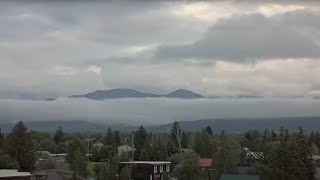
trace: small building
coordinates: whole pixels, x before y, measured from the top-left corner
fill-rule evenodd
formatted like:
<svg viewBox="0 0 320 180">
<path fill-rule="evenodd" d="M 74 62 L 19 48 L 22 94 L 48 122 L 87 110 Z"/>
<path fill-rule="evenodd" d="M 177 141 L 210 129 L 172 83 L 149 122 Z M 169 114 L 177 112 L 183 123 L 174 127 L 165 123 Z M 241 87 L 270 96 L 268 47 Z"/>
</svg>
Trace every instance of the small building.
<svg viewBox="0 0 320 180">
<path fill-rule="evenodd" d="M 213 160 L 210 158 L 200 158 L 198 161 L 199 166 L 203 172 L 204 171 L 205 171 L 209 180 L 213 179 L 212 178 L 212 170 L 211 168 Z"/>
<path fill-rule="evenodd" d="M 171 162 L 161 161 L 133 161 L 129 162 L 120 162 L 120 165 L 128 167 L 130 169 L 131 173 L 133 179 L 140 179 L 159 180 L 163 180 L 165 175 L 169 177 L 170 177 L 170 168 Z"/>
<path fill-rule="evenodd" d="M 72 171 L 63 171 L 55 169 L 51 169 L 49 170 L 45 170 L 39 171 L 34 173 L 34 177 L 33 180 L 68 180 L 72 177 L 73 173 Z"/>
<path fill-rule="evenodd" d="M 237 166 L 254 166 L 256 162 L 262 161 L 264 159 L 264 155 L 263 152 L 258 152 L 250 151 L 249 149 L 245 148 L 246 153 L 245 157 L 238 161 L 240 162 L 236 163 L 239 165 Z"/>
<path fill-rule="evenodd" d="M 18 170 L 14 169 L 1 169 L 0 172 L 0 180 L 32 180 L 33 175 L 29 172 L 18 172 Z"/>
</svg>

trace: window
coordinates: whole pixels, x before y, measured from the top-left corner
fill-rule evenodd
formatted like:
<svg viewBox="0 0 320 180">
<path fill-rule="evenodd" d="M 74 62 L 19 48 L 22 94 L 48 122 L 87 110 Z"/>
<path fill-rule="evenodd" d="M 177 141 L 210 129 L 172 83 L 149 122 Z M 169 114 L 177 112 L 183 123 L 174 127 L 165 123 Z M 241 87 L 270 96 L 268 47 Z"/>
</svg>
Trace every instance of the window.
<svg viewBox="0 0 320 180">
<path fill-rule="evenodd" d="M 163 171 L 163 165 L 161 165 L 160 168 L 160 173 L 164 172 Z"/>
<path fill-rule="evenodd" d="M 166 171 L 169 172 L 170 172 L 170 165 L 167 165 L 166 167 Z"/>
<path fill-rule="evenodd" d="M 154 166 L 154 173 L 157 173 L 157 166 Z"/>
</svg>

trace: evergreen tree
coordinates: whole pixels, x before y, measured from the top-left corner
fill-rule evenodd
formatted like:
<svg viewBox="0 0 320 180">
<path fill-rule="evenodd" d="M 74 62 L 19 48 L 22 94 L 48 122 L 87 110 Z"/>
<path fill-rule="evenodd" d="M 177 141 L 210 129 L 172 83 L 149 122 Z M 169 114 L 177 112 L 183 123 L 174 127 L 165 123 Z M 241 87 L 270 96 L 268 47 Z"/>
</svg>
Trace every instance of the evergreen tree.
<svg viewBox="0 0 320 180">
<path fill-rule="evenodd" d="M 248 130 L 244 135 L 244 138 L 242 142 L 242 146 L 247 148 L 252 151 L 260 151 L 259 147 L 261 143 L 261 139 L 262 139 L 259 131 L 254 129 L 252 129 Z"/>
<path fill-rule="evenodd" d="M 117 179 L 117 174 L 119 161 L 119 157 L 117 156 L 115 156 L 113 157 L 107 161 L 102 163 L 96 163 L 93 169 L 96 175 L 96 179 L 99 180 L 110 180 Z"/>
<path fill-rule="evenodd" d="M 115 145 L 114 141 L 114 137 L 111 127 L 109 126 L 103 142 L 106 146 L 107 145 L 114 146 Z"/>
<path fill-rule="evenodd" d="M 86 150 L 84 144 L 85 143 L 78 138 L 74 137 L 73 139 L 68 142 L 67 147 L 67 154 L 66 159 L 68 163 L 72 165 L 74 160 L 75 160 L 76 156 L 75 152 L 79 150 L 81 155 L 82 154 L 84 155 L 86 154 Z"/>
<path fill-rule="evenodd" d="M 4 141 L 4 135 L 1 131 L 1 127 L 0 130 L 0 150 L 2 148 Z"/>
<path fill-rule="evenodd" d="M 315 174 L 315 169 L 313 165 L 312 155 L 311 150 L 311 145 L 304 133 L 303 129 L 300 126 L 298 132 L 295 136 L 295 139 L 297 143 L 298 156 L 303 162 L 307 170 L 307 176 L 309 179 L 313 179 Z"/>
<path fill-rule="evenodd" d="M 115 147 L 117 147 L 121 146 L 122 142 L 121 144 L 121 136 L 119 131 L 117 130 L 115 131 L 114 132 L 114 141 Z"/>
<path fill-rule="evenodd" d="M 63 130 L 61 126 L 59 126 L 55 133 L 54 137 L 53 139 L 56 145 L 60 143 L 61 142 L 63 142 L 64 144 L 65 140 L 65 132 L 64 134 Z"/>
<path fill-rule="evenodd" d="M 212 158 L 214 153 L 217 151 L 217 142 L 215 138 L 209 133 L 208 134 L 207 129 L 203 129 L 199 134 L 199 132 L 195 134 L 194 139 L 194 149 L 196 153 L 200 155 L 200 157 Z"/>
<path fill-rule="evenodd" d="M 88 175 L 89 174 L 87 168 L 88 163 L 87 163 L 85 154 L 82 153 L 80 149 L 77 149 L 74 153 L 74 159 L 72 163 L 71 161 L 70 167 L 73 172 L 73 179 L 80 179 L 80 177 L 86 178 Z"/>
<path fill-rule="evenodd" d="M 9 155 L 18 162 L 21 171 L 32 171 L 35 169 L 35 165 L 36 157 L 34 144 L 30 134 L 29 133 L 27 128 L 24 123 L 20 121 L 14 126 L 9 134 L 8 133 L 7 140 L 7 152 L 11 154 Z"/>
<path fill-rule="evenodd" d="M 188 146 L 188 139 L 187 135 L 185 131 L 182 132 L 181 143 L 181 147 L 183 148 L 187 148 Z"/>
<path fill-rule="evenodd" d="M 177 177 L 177 179 L 186 180 L 197 180 L 202 179 L 204 175 L 198 165 L 198 158 L 196 154 L 190 154 L 188 153 L 183 156 L 183 158 L 182 162 L 180 165 L 176 166 L 173 172 L 174 177 Z"/>
<path fill-rule="evenodd" d="M 179 153 L 180 153 L 181 147 L 181 145 L 182 131 L 178 122 L 174 122 L 170 134 L 168 138 L 168 142 L 167 144 L 168 150 L 170 154 Z"/>
<path fill-rule="evenodd" d="M 213 136 L 213 132 L 210 126 L 208 125 L 205 129 L 206 133 L 209 135 Z"/>
<path fill-rule="evenodd" d="M 18 169 L 19 167 L 18 163 L 2 150 L 0 150 L 0 169 Z"/>
<path fill-rule="evenodd" d="M 147 139 L 148 135 L 148 134 L 143 126 L 140 126 L 136 132 L 134 134 L 134 145 L 135 151 L 134 155 L 136 160 L 140 160 L 140 158 L 144 158 L 145 160 L 145 157 L 142 157 L 146 155 L 144 154 L 142 154 L 142 150 L 144 147 L 144 151 L 146 151 L 145 147 L 145 143 Z"/>
<path fill-rule="evenodd" d="M 237 173 L 237 163 L 240 152 L 240 151 L 239 147 L 235 141 L 226 134 L 224 130 L 223 129 L 219 137 L 219 143 L 218 150 L 214 155 L 214 160 L 215 158 L 214 165 L 216 170 L 216 174 L 217 178 L 220 178 L 221 174 L 226 173 L 224 174 Z"/>
</svg>

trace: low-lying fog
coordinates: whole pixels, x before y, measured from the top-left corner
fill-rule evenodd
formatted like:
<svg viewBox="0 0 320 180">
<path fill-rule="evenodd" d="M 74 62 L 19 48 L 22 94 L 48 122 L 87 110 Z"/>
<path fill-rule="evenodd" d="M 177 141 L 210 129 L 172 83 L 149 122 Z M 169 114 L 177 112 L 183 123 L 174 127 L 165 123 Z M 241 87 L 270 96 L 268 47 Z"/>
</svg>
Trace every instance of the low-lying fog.
<svg viewBox="0 0 320 180">
<path fill-rule="evenodd" d="M 218 118 L 253 118 L 276 117 L 316 116 L 320 116 L 320 100 L 301 98 L 283 98 L 239 99 L 195 99 L 191 100 L 160 98 L 130 99 L 117 99 L 98 101 L 83 99 L 70 99 L 63 98 L 52 101 L 9 100 L 0 100 L 0 123 L 4 123 L 10 121 L 36 121 L 59 120 L 84 120 L 111 123 L 136 124 L 146 125 L 167 123 L 172 121 L 205 119 Z"/>
</svg>

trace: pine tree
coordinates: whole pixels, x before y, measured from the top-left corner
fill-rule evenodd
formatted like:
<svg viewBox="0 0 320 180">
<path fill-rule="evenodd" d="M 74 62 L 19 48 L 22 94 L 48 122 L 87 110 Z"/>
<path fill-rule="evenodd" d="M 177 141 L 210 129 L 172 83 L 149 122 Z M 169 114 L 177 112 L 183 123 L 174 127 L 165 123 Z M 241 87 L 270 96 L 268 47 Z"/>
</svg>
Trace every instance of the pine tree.
<svg viewBox="0 0 320 180">
<path fill-rule="evenodd" d="M 71 162 L 70 167 L 73 172 L 73 179 L 80 179 L 78 178 L 82 177 L 86 178 L 88 175 L 87 164 L 88 166 L 85 155 L 84 153 L 83 155 L 80 149 L 77 149 L 74 153 L 74 159 L 72 163 Z"/>
<path fill-rule="evenodd" d="M 171 131 L 170 135 L 169 135 L 167 144 L 168 150 L 170 154 L 179 153 L 180 153 L 181 147 L 181 145 L 182 131 L 178 122 L 174 122 Z"/>
<path fill-rule="evenodd" d="M 296 140 L 298 147 L 298 153 L 300 160 L 301 158 L 307 170 L 307 176 L 309 179 L 313 179 L 315 174 L 315 168 L 314 168 L 312 160 L 311 145 L 304 133 L 303 129 L 300 126 L 297 134 L 296 135 Z"/>
<path fill-rule="evenodd" d="M 148 134 L 143 126 L 140 126 L 136 132 L 134 134 L 134 145 L 135 151 L 134 155 L 136 160 L 140 160 L 140 158 L 144 158 L 145 159 L 144 155 L 141 154 L 142 152 L 143 147 L 145 152 L 146 151 L 145 146 L 146 141 L 148 136 Z"/>
<path fill-rule="evenodd" d="M 85 143 L 80 140 L 81 139 L 74 137 L 76 138 L 74 138 L 68 142 L 67 147 L 67 154 L 66 159 L 69 164 L 73 164 L 73 160 L 74 161 L 76 157 L 74 156 L 76 155 L 75 152 L 79 150 L 81 154 L 86 154 L 86 150 L 84 144 Z"/>
<path fill-rule="evenodd" d="M 60 143 L 60 142 L 64 143 L 65 141 L 65 136 L 63 130 L 61 126 L 59 126 L 55 133 L 54 138 L 53 138 L 56 145 Z"/>
<path fill-rule="evenodd" d="M 114 146 L 115 144 L 114 140 L 114 138 L 115 140 L 114 135 L 110 126 L 109 126 L 103 142 L 106 146 L 107 145 Z"/>
<path fill-rule="evenodd" d="M 117 147 L 121 146 L 122 142 L 121 144 L 121 136 L 119 131 L 117 130 L 115 131 L 114 132 L 114 141 L 115 147 Z"/>
<path fill-rule="evenodd" d="M 213 136 L 213 132 L 210 126 L 208 125 L 205 129 L 206 133 L 209 135 Z"/>
<path fill-rule="evenodd" d="M 188 139 L 187 135 L 185 131 L 182 132 L 181 143 L 181 147 L 183 148 L 187 148 L 188 146 Z"/>
<path fill-rule="evenodd" d="M 7 150 L 10 154 L 10 156 L 18 162 L 21 171 L 32 171 L 35 169 L 35 165 L 36 157 L 34 144 L 30 134 L 29 133 L 27 128 L 24 123 L 20 121 L 14 126 L 9 134 L 8 133 L 7 140 L 8 144 L 7 145 Z"/>
<path fill-rule="evenodd" d="M 221 174 L 226 173 L 236 173 L 237 171 L 237 163 L 240 152 L 239 146 L 238 146 L 236 142 L 227 135 L 223 129 L 219 137 L 219 143 L 218 150 L 214 155 L 214 165 L 216 169 L 216 174 L 217 178 L 220 178 Z"/>
</svg>

